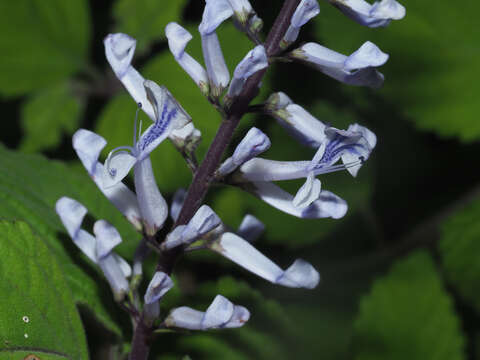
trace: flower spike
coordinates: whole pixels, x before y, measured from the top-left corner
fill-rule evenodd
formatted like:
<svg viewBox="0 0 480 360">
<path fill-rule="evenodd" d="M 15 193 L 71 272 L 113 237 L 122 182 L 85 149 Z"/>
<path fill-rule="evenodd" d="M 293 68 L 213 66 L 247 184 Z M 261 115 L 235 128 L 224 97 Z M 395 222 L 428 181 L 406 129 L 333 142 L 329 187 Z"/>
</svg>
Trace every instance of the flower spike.
<svg viewBox="0 0 480 360">
<path fill-rule="evenodd" d="M 247 241 L 235 234 L 226 232 L 216 241 L 211 244 L 211 249 L 219 253 L 237 264 L 272 283 L 288 287 L 313 289 L 318 285 L 320 277 L 317 271 L 308 263 L 298 258 L 287 270 L 283 270 L 256 249 Z"/>
</svg>

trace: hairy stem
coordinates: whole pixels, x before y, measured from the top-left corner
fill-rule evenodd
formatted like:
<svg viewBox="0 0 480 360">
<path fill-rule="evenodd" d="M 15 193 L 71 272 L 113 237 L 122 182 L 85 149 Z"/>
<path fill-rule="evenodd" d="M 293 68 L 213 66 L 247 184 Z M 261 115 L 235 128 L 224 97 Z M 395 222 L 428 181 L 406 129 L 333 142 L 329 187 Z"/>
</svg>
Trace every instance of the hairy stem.
<svg viewBox="0 0 480 360">
<path fill-rule="evenodd" d="M 259 85 L 266 71 L 264 68 L 251 76 L 247 81 L 241 93 L 234 99 L 226 117 L 222 122 L 213 141 L 210 146 L 203 161 L 197 170 L 190 186 L 183 207 L 174 226 L 185 224 L 191 219 L 201 204 L 214 178 L 214 174 L 220 164 L 223 154 L 233 138 L 234 132 L 243 116 L 248 110 L 249 104 L 258 93 Z M 291 17 L 301 0 L 285 0 L 283 5 L 268 35 L 264 46 L 269 57 L 278 55 L 281 50 L 279 45 L 290 23 Z M 135 331 L 129 360 L 146 360 L 149 352 L 148 339 L 151 331 L 140 319 Z M 181 246 L 160 254 L 157 270 L 170 274 L 178 257 L 185 251 Z"/>
</svg>

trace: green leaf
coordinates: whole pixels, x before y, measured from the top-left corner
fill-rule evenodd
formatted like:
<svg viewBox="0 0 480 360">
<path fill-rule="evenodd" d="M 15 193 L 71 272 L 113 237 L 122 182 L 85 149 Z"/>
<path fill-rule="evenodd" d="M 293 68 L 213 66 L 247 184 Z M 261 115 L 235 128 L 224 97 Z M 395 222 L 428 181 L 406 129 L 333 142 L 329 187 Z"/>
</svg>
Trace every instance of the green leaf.
<svg viewBox="0 0 480 360">
<path fill-rule="evenodd" d="M 23 106 L 22 113 L 22 125 L 24 130 L 24 134 L 21 144 L 21 150 L 28 152 L 33 152 L 54 147 L 59 145 L 63 133 L 72 134 L 78 126 L 79 118 L 82 106 L 79 100 L 72 96 L 71 92 L 67 83 L 61 83 L 45 89 L 33 95 Z"/>
<path fill-rule="evenodd" d="M 393 359 L 414 359 L 459 360 L 464 359 L 464 339 L 461 333 L 459 321 L 455 313 L 452 301 L 446 292 L 436 271 L 434 263 L 428 253 L 424 251 L 419 251 L 395 263 L 389 273 L 375 282 L 370 293 L 361 300 L 360 311 L 355 323 L 354 349 L 355 359 Z"/>
<path fill-rule="evenodd" d="M 331 6 L 322 6 L 322 13 L 315 21 L 318 36 L 317 41 L 334 50 L 348 54 L 355 50 L 366 40 L 372 41 L 391 56 L 388 62 L 381 70 L 386 79 L 384 88 L 377 92 L 397 108 L 420 129 L 434 131 L 442 137 L 457 137 L 464 141 L 473 141 L 480 138 L 480 125 L 477 120 L 478 104 L 475 96 L 480 90 L 478 81 L 472 81 L 472 76 L 479 73 L 480 47 L 475 34 L 471 29 L 476 20 L 476 15 L 480 10 L 480 3 L 473 1 L 464 3 L 460 6 L 454 2 L 423 1 L 405 0 L 401 3 L 407 8 L 406 17 L 402 20 L 393 22 L 386 28 L 372 29 L 356 24 Z M 448 24 L 445 23 L 445 14 L 449 14 Z"/>
<path fill-rule="evenodd" d="M 120 335 L 120 329 L 116 323 L 115 305 L 112 300 L 111 292 L 105 280 L 92 269 L 96 269 L 71 241 L 56 214 L 54 208 L 56 201 L 62 196 L 68 196 L 76 199 L 84 204 L 95 219 L 105 219 L 116 226 L 123 238 L 123 242 L 118 248 L 120 253 L 131 257 L 139 236 L 125 219 L 104 197 L 82 168 L 81 172 L 74 170 L 59 162 L 51 161 L 39 155 L 22 154 L 7 150 L 0 144 L 0 217 L 11 220 L 22 219 L 28 222 L 36 234 L 40 235 L 60 263 L 67 279 L 68 284 L 72 291 L 75 302 L 86 305 L 103 325 L 113 333 Z M 90 274 L 84 272 L 87 267 Z"/>
<path fill-rule="evenodd" d="M 0 66 L 3 70 L 0 80 L 0 93 L 7 96 L 20 95 L 53 84 L 77 71 L 85 65 L 90 34 L 90 22 L 87 1 L 83 0 L 72 1 L 52 0 L 47 2 L 39 0 L 0 1 L 0 33 L 4 34 L 0 39 L 0 46 L 2 53 L 0 60 Z"/>
<path fill-rule="evenodd" d="M 42 240 L 34 235 L 28 224 L 21 222 L 0 221 L 0 271 L 2 278 L 0 285 L 0 311 L 2 315 L 0 319 L 0 337 L 3 342 L 2 347 L 18 350 L 39 349 L 48 352 L 56 352 L 72 359 L 88 359 L 87 345 L 80 318 L 63 274 L 63 270 Z"/>
<path fill-rule="evenodd" d="M 142 50 L 148 46 L 150 42 L 161 39 L 165 39 L 165 28 L 168 23 L 173 21 L 180 22 L 182 11 L 186 3 L 185 0 L 168 1 L 146 0 L 119 0 L 114 3 L 113 12 L 116 22 L 117 31 L 124 32 L 137 39 L 137 49 Z"/>
<path fill-rule="evenodd" d="M 204 155 L 216 132 L 220 123 L 221 117 L 203 95 L 191 79 L 176 62 L 169 51 L 164 51 L 149 62 L 141 72 L 144 77 L 166 86 L 178 101 L 191 116 L 195 125 L 202 133 L 202 142 L 199 147 L 198 152 L 200 158 Z M 108 142 L 106 152 L 118 146 L 131 144 L 134 114 L 137 106 L 130 97 L 126 93 L 116 96 L 106 107 L 100 116 L 95 131 L 106 138 Z M 165 141 L 152 153 L 151 157 L 158 185 L 162 192 L 172 192 L 179 188 L 188 186 L 191 180 L 191 175 L 182 157 L 169 142 Z M 224 24 L 220 36 L 226 60 L 232 70 L 236 61 L 241 59 L 252 46 L 248 39 L 230 24 Z M 202 60 L 200 40 L 199 36 L 195 36 L 188 47 L 188 51 L 198 60 Z M 144 129 L 151 124 L 150 119 L 141 113 L 140 118 L 144 120 Z M 241 122 L 248 123 L 248 117 Z"/>
<path fill-rule="evenodd" d="M 439 248 L 446 275 L 448 279 L 458 290 L 462 297 L 466 300 L 480 313 L 480 264 L 479 260 L 480 248 L 480 224 L 478 221 L 480 214 L 480 199 L 477 197 L 473 202 L 453 215 L 442 224 L 441 231 L 441 239 L 439 243 Z"/>
<path fill-rule="evenodd" d="M 10 360 L 14 359 L 33 360 L 57 360 L 70 359 L 65 356 L 37 350 L 33 351 L 32 350 L 28 351 L 20 350 L 11 350 L 5 349 L 7 350 L 0 349 L 0 360 Z"/>
</svg>

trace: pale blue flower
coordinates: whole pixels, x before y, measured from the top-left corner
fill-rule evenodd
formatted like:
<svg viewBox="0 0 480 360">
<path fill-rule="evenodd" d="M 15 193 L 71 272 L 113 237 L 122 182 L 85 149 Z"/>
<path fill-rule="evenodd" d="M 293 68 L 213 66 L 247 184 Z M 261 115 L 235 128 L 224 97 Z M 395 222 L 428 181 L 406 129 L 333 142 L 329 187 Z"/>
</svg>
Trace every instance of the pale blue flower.
<svg viewBox="0 0 480 360">
<path fill-rule="evenodd" d="M 295 59 L 298 59 L 311 65 L 315 68 L 327 75 L 339 81 L 350 85 L 361 86 L 366 86 L 374 88 L 380 88 L 383 84 L 384 76 L 375 68 L 384 64 L 388 59 L 388 55 L 384 53 L 373 43 L 367 41 L 356 51 L 349 56 L 341 54 L 316 43 L 307 43 L 292 52 L 290 56 Z"/>
<path fill-rule="evenodd" d="M 249 18 L 252 18 L 256 16 L 256 14 L 248 0 L 228 0 L 234 12 L 235 16 L 237 19 L 241 24 L 245 24 Z"/>
<path fill-rule="evenodd" d="M 84 166 L 92 179 L 101 191 L 126 218 L 131 223 L 139 230 L 142 230 L 141 215 L 136 195 L 131 191 L 121 181 L 113 186 L 105 186 L 103 182 L 104 166 L 98 160 L 101 151 L 107 144 L 106 140 L 102 137 L 90 131 L 84 129 L 80 129 L 75 132 L 72 139 L 73 147 Z"/>
<path fill-rule="evenodd" d="M 218 175 L 224 176 L 234 171 L 239 166 L 269 149 L 271 143 L 268 137 L 260 130 L 258 128 L 252 127 L 236 148 L 232 156 L 228 158 L 223 162 L 218 171 Z"/>
<path fill-rule="evenodd" d="M 158 317 L 160 313 L 160 305 L 159 303 L 161 299 L 174 285 L 172 280 L 167 274 L 163 272 L 157 271 L 152 278 L 148 286 L 144 296 L 144 311 L 145 317 L 148 321 L 152 321 Z"/>
<path fill-rule="evenodd" d="M 129 289 L 128 279 L 131 275 L 131 267 L 125 260 L 112 251 L 115 247 L 122 242 L 121 237 L 117 230 L 110 224 L 104 220 L 100 220 L 96 221 L 93 228 L 94 236 L 80 227 L 88 210 L 82 204 L 75 200 L 67 197 L 62 197 L 56 203 L 56 211 L 67 231 L 73 241 L 87 257 L 100 267 L 111 287 L 117 301 L 121 301 Z"/>
<path fill-rule="evenodd" d="M 313 289 L 318 285 L 320 278 L 318 273 L 311 264 L 298 258 L 288 269 L 283 270 L 255 248 L 247 241 L 234 233 L 229 232 L 225 232 L 221 237 L 209 245 L 211 249 L 260 277 L 275 284 L 288 287 Z"/>
<path fill-rule="evenodd" d="M 207 205 L 202 205 L 197 211 L 190 221 L 185 225 L 178 225 L 173 231 L 167 235 L 166 239 L 161 246 L 163 250 L 168 250 L 177 246 L 190 244 L 196 240 L 214 229 L 221 224 L 221 221 L 217 214 Z"/>
<path fill-rule="evenodd" d="M 252 243 L 258 239 L 265 231 L 265 225 L 261 221 L 251 214 L 246 214 L 242 220 L 236 232 L 239 236 Z"/>
<path fill-rule="evenodd" d="M 136 40 L 128 35 L 121 33 L 109 34 L 104 40 L 105 51 L 106 57 L 115 74 L 130 94 L 137 104 L 142 104 L 142 109 L 152 121 L 156 122 L 157 118 L 156 110 L 148 98 L 147 90 L 144 85 L 146 80 L 131 64 L 135 50 L 136 44 Z M 180 146 L 191 136 L 198 136 L 198 132 L 189 121 L 184 127 L 176 128 L 168 134 L 174 143 Z"/>
<path fill-rule="evenodd" d="M 320 8 L 318 4 L 317 0 L 302 0 L 296 9 L 291 19 L 290 24 L 282 40 L 281 45 L 283 49 L 287 47 L 294 42 L 295 42 L 299 34 L 300 28 L 304 25 L 311 19 L 320 13 Z"/>
<path fill-rule="evenodd" d="M 198 311 L 188 307 L 182 307 L 173 309 L 165 320 L 166 327 L 183 328 L 193 330 L 203 330 L 227 328 L 237 328 L 242 326 L 250 319 L 250 312 L 242 306 L 235 305 L 221 295 L 217 295 L 214 300 L 205 312 Z"/>
<path fill-rule="evenodd" d="M 133 138 L 133 146 L 122 146 L 111 151 L 106 161 L 102 179 L 104 187 L 116 186 L 128 173 L 134 165 L 135 187 L 142 218 L 148 234 L 153 235 L 163 224 L 168 214 L 168 207 L 157 186 L 154 177 L 149 155 L 169 134 L 174 129 L 180 129 L 190 120 L 188 116 L 178 104 L 165 87 L 160 87 L 147 79 L 144 84 L 149 100 L 153 105 L 156 121 L 137 139 L 135 126 Z"/>
<path fill-rule="evenodd" d="M 167 38 L 169 47 L 175 59 L 178 63 L 197 85 L 204 95 L 209 95 L 209 82 L 207 73 L 203 67 L 190 55 L 185 50 L 188 43 L 192 38 L 192 36 L 185 28 L 174 22 L 170 22 L 165 29 L 165 34 Z"/>
<path fill-rule="evenodd" d="M 401 4 L 394 0 L 383 0 L 374 2 L 372 5 L 364 0 L 327 0 L 348 17 L 362 25 L 374 28 L 387 26 L 391 20 L 397 20 L 401 19 L 405 16 L 406 10 Z"/>
<path fill-rule="evenodd" d="M 366 128 L 354 123 L 346 131 L 328 127 L 324 131 L 324 137 L 315 155 L 311 161 L 277 161 L 258 158 L 251 159 L 242 165 L 239 170 L 241 176 L 236 178 L 239 181 L 251 181 L 255 188 L 255 192 L 265 201 L 287 213 L 302 217 L 314 214 L 319 215 L 323 213 L 311 207 L 316 204 L 321 205 L 318 201 L 323 198 L 330 199 L 323 206 L 324 210 L 329 209 L 331 217 L 335 218 L 342 217 L 346 211 L 346 205 L 343 201 L 332 194 L 321 190 L 321 183 L 315 176 L 336 171 L 345 170 L 356 176 L 360 168 L 369 157 L 376 144 L 376 135 Z M 269 182 L 294 179 L 307 178 L 306 182 L 299 190 L 294 198 L 289 194 L 278 188 Z M 343 165 L 334 165 L 341 158 Z M 289 200 L 293 201 L 291 206 L 286 202 Z"/>
<path fill-rule="evenodd" d="M 216 30 L 221 23 L 233 15 L 233 11 L 227 0 L 207 0 L 203 14 L 202 21 L 199 26 L 199 31 L 201 35 L 202 43 L 202 48 L 208 76 L 210 82 L 211 92 L 214 97 L 220 96 L 229 83 L 230 75 L 222 53 Z"/>
<path fill-rule="evenodd" d="M 247 79 L 255 73 L 267 67 L 268 65 L 268 61 L 265 49 L 263 45 L 257 45 L 254 49 L 250 50 L 247 54 L 237 66 L 234 72 L 233 77 L 228 90 L 228 96 L 231 98 L 239 94 L 241 91 Z"/>
</svg>

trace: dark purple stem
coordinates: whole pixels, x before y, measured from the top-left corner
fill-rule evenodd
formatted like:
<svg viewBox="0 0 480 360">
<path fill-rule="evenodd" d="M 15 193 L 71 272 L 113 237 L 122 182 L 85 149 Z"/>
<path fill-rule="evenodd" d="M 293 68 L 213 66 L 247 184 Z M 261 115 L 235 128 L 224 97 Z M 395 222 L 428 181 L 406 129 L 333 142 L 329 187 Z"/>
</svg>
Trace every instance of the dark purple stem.
<svg viewBox="0 0 480 360">
<path fill-rule="evenodd" d="M 201 204 L 214 178 L 214 174 L 220 164 L 223 154 L 230 143 L 241 118 L 248 111 L 248 107 L 253 98 L 258 94 L 258 87 L 266 71 L 264 68 L 251 76 L 247 81 L 242 91 L 234 100 L 228 111 L 227 116 L 222 122 L 213 141 L 210 146 L 204 159 L 195 174 L 175 226 L 186 224 L 193 216 Z M 291 17 L 301 0 L 285 0 L 284 4 L 271 29 L 264 44 L 268 57 L 277 56 L 280 52 L 280 43 L 290 23 Z M 147 328 L 141 318 L 135 330 L 130 357 L 129 360 L 146 360 L 149 352 L 148 338 L 151 334 L 151 329 Z M 162 271 L 170 275 L 178 258 L 183 252 L 183 248 L 178 247 L 161 254 L 157 267 L 157 271 Z"/>
<path fill-rule="evenodd" d="M 150 338 L 152 329 L 146 325 L 143 319 L 143 314 L 139 320 L 134 331 L 132 343 L 132 349 L 129 356 L 129 360 L 147 360 L 150 351 L 150 347 L 149 338 Z"/>
</svg>

